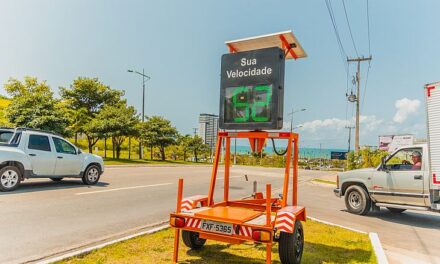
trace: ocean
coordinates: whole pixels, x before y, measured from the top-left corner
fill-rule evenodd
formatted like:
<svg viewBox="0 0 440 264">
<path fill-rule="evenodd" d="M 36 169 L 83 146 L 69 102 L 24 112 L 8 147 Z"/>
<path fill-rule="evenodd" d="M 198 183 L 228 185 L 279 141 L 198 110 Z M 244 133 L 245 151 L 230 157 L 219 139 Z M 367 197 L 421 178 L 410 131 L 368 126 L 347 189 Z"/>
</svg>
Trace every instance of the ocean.
<svg viewBox="0 0 440 264">
<path fill-rule="evenodd" d="M 348 151 L 345 149 L 330 149 L 308 148 L 299 148 L 299 158 L 317 158 L 330 159 L 330 153 L 334 151 Z M 251 151 L 250 146 L 241 146 L 237 145 L 236 148 L 237 154 L 249 154 Z M 273 154 L 274 152 L 272 146 L 268 147 L 270 146 L 264 148 L 264 152 L 269 154 Z M 231 153 L 234 153 L 234 146 L 235 145 L 231 144 Z M 277 147 L 278 152 L 280 152 L 284 151 L 284 148 L 279 148 Z"/>
</svg>

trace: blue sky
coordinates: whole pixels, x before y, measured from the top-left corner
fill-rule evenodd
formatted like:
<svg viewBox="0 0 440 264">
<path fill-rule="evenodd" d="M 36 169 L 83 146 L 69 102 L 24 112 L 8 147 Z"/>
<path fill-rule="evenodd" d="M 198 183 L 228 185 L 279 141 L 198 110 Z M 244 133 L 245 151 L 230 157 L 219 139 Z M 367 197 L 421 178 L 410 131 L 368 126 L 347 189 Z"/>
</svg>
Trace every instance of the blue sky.
<svg viewBox="0 0 440 264">
<path fill-rule="evenodd" d="M 21 79 L 27 74 L 46 81 L 56 91 L 59 86 L 67 86 L 78 76 L 96 77 L 113 88 L 125 90 L 128 102 L 141 110 L 141 78 L 127 72 L 128 67 L 145 72 L 153 78 L 147 83 L 146 115 L 161 115 L 171 120 L 182 133 L 192 133 L 192 128 L 197 126 L 198 113 L 218 113 L 221 55 L 227 51 L 224 41 L 292 29 L 309 56 L 305 60 L 287 61 L 286 70 L 285 113 L 292 109 L 307 108 L 307 111 L 295 114 L 295 126 L 301 124 L 302 146 L 315 147 L 346 147 L 348 132 L 343 128 L 352 113 L 346 102 L 347 77 L 324 0 L 298 1 L 117 1 L 54 1 L 0 1 L 0 30 L 2 38 L 0 42 L 0 83 L 4 84 L 10 76 Z M 437 13 L 440 7 L 440 1 L 386 1 L 370 0 L 371 53 L 373 57 L 370 70 L 366 95 L 361 114 L 361 144 L 377 145 L 378 134 L 412 133 L 425 138 L 423 84 L 439 80 L 440 57 Z M 366 1 L 346 0 L 345 4 L 359 54 L 368 56 Z M 332 4 L 344 47 L 348 56 L 355 56 L 342 7 L 342 0 L 333 0 Z M 365 80 L 367 64 L 362 64 L 362 85 Z M 350 76 L 354 74 L 355 68 L 353 64 L 350 68 Z M 5 93 L 2 87 L 0 93 Z"/>
</svg>

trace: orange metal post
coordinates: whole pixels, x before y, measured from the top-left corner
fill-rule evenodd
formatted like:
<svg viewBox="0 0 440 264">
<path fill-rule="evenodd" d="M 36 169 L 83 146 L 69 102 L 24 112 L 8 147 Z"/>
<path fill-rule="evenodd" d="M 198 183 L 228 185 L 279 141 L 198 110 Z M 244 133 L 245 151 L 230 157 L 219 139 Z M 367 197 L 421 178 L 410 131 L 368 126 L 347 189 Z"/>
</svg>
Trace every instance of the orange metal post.
<svg viewBox="0 0 440 264">
<path fill-rule="evenodd" d="M 225 162 L 225 168 L 224 187 L 224 201 L 226 201 L 226 203 L 229 199 L 229 185 L 230 159 L 230 137 L 227 137 L 226 139 L 226 143 Z"/>
<path fill-rule="evenodd" d="M 216 148 L 215 157 L 213 166 L 209 192 L 208 195 L 208 206 L 211 206 L 213 203 L 213 198 L 216 180 L 218 166 L 220 154 L 221 154 L 221 147 L 222 139 L 223 137 L 219 134 L 217 139 Z"/>
<path fill-rule="evenodd" d="M 266 264 L 270 264 L 272 263 L 271 259 L 272 243 L 270 242 L 271 243 L 267 243 L 266 246 Z"/>
<path fill-rule="evenodd" d="M 179 241 L 180 237 L 180 229 L 176 228 L 175 230 L 174 245 L 173 262 L 176 263 L 177 263 L 178 259 Z M 177 200 L 176 213 L 180 213 L 181 209 L 181 203 L 183 191 L 183 180 L 184 179 L 180 178 L 178 184 L 178 191 Z"/>
<path fill-rule="evenodd" d="M 288 191 L 289 180 L 290 170 L 290 163 L 292 152 L 292 137 L 293 133 L 290 133 L 287 146 L 286 160 L 285 173 L 283 189 L 282 206 L 283 207 L 285 207 L 287 203 Z"/>
<path fill-rule="evenodd" d="M 271 223 L 271 184 L 267 184 L 266 187 L 266 224 L 268 227 Z"/>
<path fill-rule="evenodd" d="M 269 226 L 271 225 L 271 184 L 267 184 L 266 187 L 266 225 Z M 271 254 L 272 242 L 271 244 L 270 242 L 266 244 L 266 263 L 269 264 L 271 263 Z"/>
<path fill-rule="evenodd" d="M 297 205 L 297 192 L 298 174 L 298 146 L 298 136 L 297 134 L 294 140 L 294 150 L 293 169 L 293 184 L 292 193 L 293 191 L 292 198 L 292 205 L 295 206 Z"/>
</svg>

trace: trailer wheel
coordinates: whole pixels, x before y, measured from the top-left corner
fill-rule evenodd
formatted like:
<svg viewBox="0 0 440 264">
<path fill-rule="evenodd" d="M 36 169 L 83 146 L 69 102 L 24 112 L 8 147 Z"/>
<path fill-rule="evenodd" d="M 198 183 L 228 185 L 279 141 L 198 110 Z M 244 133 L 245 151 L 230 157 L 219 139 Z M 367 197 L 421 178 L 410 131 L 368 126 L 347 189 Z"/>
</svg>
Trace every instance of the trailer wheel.
<svg viewBox="0 0 440 264">
<path fill-rule="evenodd" d="M 283 232 L 280 233 L 279 244 L 279 256 L 282 264 L 299 264 L 301 261 L 304 245 L 304 234 L 303 227 L 300 221 L 296 220 L 294 228 L 294 234 Z"/>
<path fill-rule="evenodd" d="M 356 185 L 353 185 L 347 188 L 345 195 L 345 201 L 346 207 L 350 213 L 361 215 L 365 215 L 369 212 L 371 205 L 371 200 L 368 194 L 365 190 L 365 189 L 361 187 Z"/>
<path fill-rule="evenodd" d="M 386 207 L 391 213 L 398 214 L 403 212 L 407 210 L 405 209 L 398 208 Z"/>
<path fill-rule="evenodd" d="M 201 249 L 204 245 L 206 241 L 206 239 L 203 239 L 199 238 L 199 233 L 190 231 L 182 230 L 182 237 L 184 244 L 192 249 L 197 250 Z"/>
</svg>

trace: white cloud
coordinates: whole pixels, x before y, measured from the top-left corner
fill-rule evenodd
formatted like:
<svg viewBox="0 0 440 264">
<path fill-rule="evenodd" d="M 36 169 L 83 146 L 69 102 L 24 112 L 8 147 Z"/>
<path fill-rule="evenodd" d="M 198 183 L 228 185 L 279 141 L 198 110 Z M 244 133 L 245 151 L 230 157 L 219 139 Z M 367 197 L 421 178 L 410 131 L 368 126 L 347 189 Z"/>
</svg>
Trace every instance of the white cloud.
<svg viewBox="0 0 440 264">
<path fill-rule="evenodd" d="M 395 106 L 397 110 L 396 114 L 394 116 L 393 121 L 397 123 L 402 123 L 411 115 L 417 112 L 418 108 L 419 108 L 421 103 L 420 101 L 416 99 L 412 100 L 407 98 L 403 98 L 403 99 L 398 100 L 395 102 Z"/>
<path fill-rule="evenodd" d="M 343 129 L 350 124 L 354 124 L 354 118 L 350 121 L 345 120 L 337 118 L 328 118 L 330 119 L 319 120 L 315 120 L 303 123 L 301 129 L 302 131 L 306 131 L 312 133 L 316 133 L 317 131 L 324 130 L 328 131 L 330 130 L 335 131 L 339 131 Z M 371 131 L 375 130 L 383 121 L 378 119 L 374 115 L 368 116 L 364 116 L 360 115 L 360 122 L 361 126 L 365 127 L 366 130 Z"/>
</svg>

